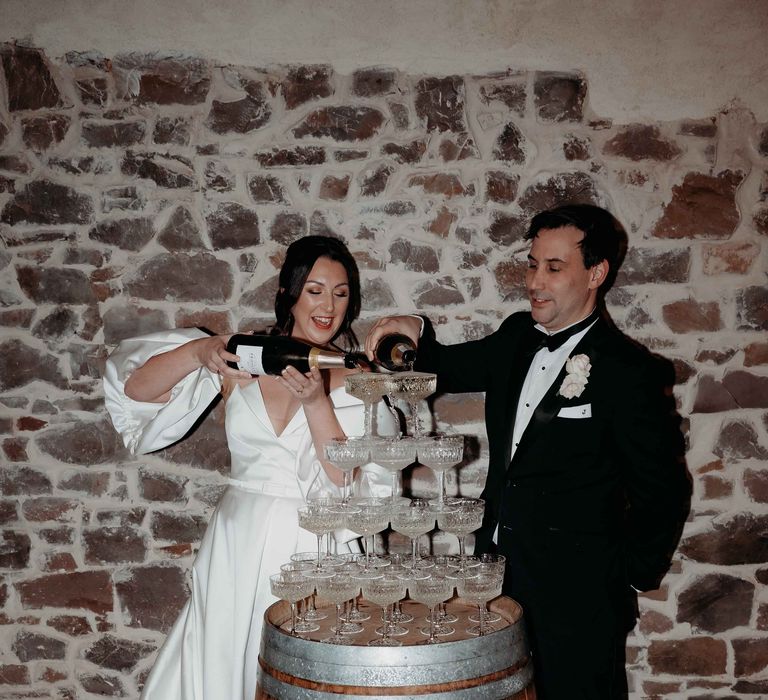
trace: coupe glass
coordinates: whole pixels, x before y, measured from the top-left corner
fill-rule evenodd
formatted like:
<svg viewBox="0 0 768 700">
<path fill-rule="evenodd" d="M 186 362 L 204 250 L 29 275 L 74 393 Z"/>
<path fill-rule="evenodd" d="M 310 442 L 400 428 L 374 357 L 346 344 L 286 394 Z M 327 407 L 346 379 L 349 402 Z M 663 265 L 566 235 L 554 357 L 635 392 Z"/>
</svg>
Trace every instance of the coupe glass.
<svg viewBox="0 0 768 700">
<path fill-rule="evenodd" d="M 299 526 L 315 534 L 317 538 L 317 557 L 315 574 L 320 574 L 323 569 L 321 562 L 321 542 L 323 534 L 330 534 L 334 529 L 338 529 L 343 521 L 339 508 L 330 508 L 323 505 L 306 505 L 298 508 Z"/>
<path fill-rule="evenodd" d="M 299 633 L 307 633 L 319 630 L 320 626 L 311 620 L 315 619 L 323 619 L 326 614 L 320 613 L 321 617 L 306 617 L 310 610 L 309 602 L 313 600 L 314 594 L 314 587 L 304 599 L 304 614 L 299 613 L 296 622 L 294 626 L 294 630 Z M 280 568 L 281 572 L 285 572 L 298 573 L 311 571 L 314 567 L 313 561 L 294 561 L 282 564 Z M 314 603 L 311 608 L 314 610 Z"/>
<path fill-rule="evenodd" d="M 421 427 L 418 415 L 418 403 L 432 394 L 436 391 L 437 374 L 408 371 L 392 375 L 394 385 L 390 393 L 395 398 L 403 400 L 409 404 L 408 431 L 413 437 L 421 437 Z"/>
<path fill-rule="evenodd" d="M 417 441 L 417 455 L 419 462 L 433 471 L 437 477 L 438 489 L 436 507 L 441 510 L 445 509 L 446 498 L 445 493 L 445 471 L 463 460 L 464 442 L 463 436 L 457 435 L 441 436 L 422 438 Z"/>
<path fill-rule="evenodd" d="M 371 564 L 371 550 L 374 545 L 374 535 L 386 529 L 389 523 L 389 512 L 385 500 L 372 498 L 370 499 L 353 499 L 352 508 L 346 518 L 346 527 L 362 536 L 365 552 L 365 564 L 362 570 L 356 574 L 357 579 L 372 578 L 378 576 Z M 368 545 L 369 535 L 372 543 Z"/>
<path fill-rule="evenodd" d="M 393 375 L 367 372 L 358 372 L 345 376 L 345 389 L 347 393 L 361 400 L 364 404 L 364 437 L 370 437 L 374 434 L 373 427 L 373 405 L 379 401 L 386 395 L 391 393 L 393 387 L 391 377 Z"/>
<path fill-rule="evenodd" d="M 362 589 L 363 598 L 382 607 L 382 618 L 383 624 L 380 630 L 383 637 L 367 642 L 371 646 L 401 646 L 400 642 L 390 636 L 392 621 L 391 613 L 388 619 L 387 612 L 390 607 L 405 597 L 407 586 L 406 582 L 397 576 L 383 575 L 379 578 L 363 580 Z"/>
<path fill-rule="evenodd" d="M 344 478 L 344 502 L 348 502 L 350 495 L 350 482 L 349 475 L 356 468 L 365 464 L 369 461 L 370 448 L 367 440 L 347 437 L 348 438 L 334 438 L 328 441 L 324 447 L 325 458 L 334 466 L 343 472 Z"/>
<path fill-rule="evenodd" d="M 320 574 L 316 569 L 316 552 L 300 552 L 290 555 L 290 563 L 310 564 L 302 567 L 302 572 L 311 578 L 317 578 Z M 317 609 L 315 603 L 315 593 L 313 591 L 308 598 L 308 605 L 306 605 L 302 619 L 306 621 L 317 621 L 327 618 L 327 614 Z M 332 572 L 328 571 L 326 575 L 331 575 Z"/>
<path fill-rule="evenodd" d="M 419 537 L 428 533 L 435 527 L 436 514 L 429 506 L 428 502 L 423 499 L 415 499 L 408 505 L 395 505 L 390 514 L 390 524 L 394 531 L 406 536 L 410 539 L 412 552 L 410 570 L 403 575 L 407 578 L 413 578 L 429 575 L 419 570 L 419 560 L 417 556 L 417 543 Z"/>
<path fill-rule="evenodd" d="M 480 556 L 478 566 L 474 569 L 479 574 L 491 572 L 495 572 L 501 575 L 503 580 L 505 571 L 506 557 L 503 555 L 486 553 Z M 491 623 L 500 621 L 502 619 L 499 614 L 489 610 L 487 603 L 477 615 L 470 615 L 469 620 L 473 622 L 479 622 L 481 616 L 484 623 Z"/>
<path fill-rule="evenodd" d="M 436 631 L 436 622 L 435 609 L 439 603 L 446 601 L 452 597 L 454 589 L 454 581 L 438 574 L 434 574 L 427 578 L 408 581 L 408 590 L 411 599 L 425 605 L 429 608 L 429 628 L 422 628 L 421 633 L 430 635 L 426 643 L 433 644 L 439 642 Z"/>
<path fill-rule="evenodd" d="M 291 613 L 291 623 L 289 632 L 291 636 L 299 636 L 296 630 L 296 604 L 302 599 L 307 597 L 312 593 L 314 586 L 313 581 L 307 578 L 300 572 L 296 572 L 284 571 L 270 576 L 270 588 L 272 595 L 290 603 Z"/>
<path fill-rule="evenodd" d="M 327 578 L 319 579 L 316 583 L 317 592 L 320 597 L 328 600 L 336 605 L 336 625 L 332 636 L 321 640 L 322 642 L 332 644 L 349 644 L 349 637 L 345 635 L 344 621 L 342 620 L 341 611 L 344 603 L 356 597 L 360 591 L 360 585 L 358 581 L 345 573 L 339 573 Z"/>
<path fill-rule="evenodd" d="M 465 550 L 465 541 L 466 535 L 480 528 L 483 518 L 485 504 L 482 499 L 468 498 L 452 499 L 451 504 L 452 510 L 438 511 L 437 516 L 438 527 L 445 532 L 455 535 L 459 542 L 459 550 L 460 566 L 455 575 L 457 578 L 466 575 L 467 569 L 467 560 Z"/>
<path fill-rule="evenodd" d="M 483 612 L 487 602 L 501 595 L 503 577 L 503 573 L 497 571 L 487 571 L 483 573 L 475 573 L 478 568 L 474 568 L 471 575 L 458 579 L 457 584 L 457 591 L 459 596 L 478 606 L 479 625 L 467 628 L 467 633 L 480 636 L 486 634 L 484 617 Z"/>
<path fill-rule="evenodd" d="M 392 482 L 391 503 L 395 504 L 398 494 L 398 473 L 416 460 L 416 445 L 414 439 L 405 437 L 401 439 L 377 439 L 371 443 L 371 461 L 383 467 L 392 474 Z"/>
</svg>

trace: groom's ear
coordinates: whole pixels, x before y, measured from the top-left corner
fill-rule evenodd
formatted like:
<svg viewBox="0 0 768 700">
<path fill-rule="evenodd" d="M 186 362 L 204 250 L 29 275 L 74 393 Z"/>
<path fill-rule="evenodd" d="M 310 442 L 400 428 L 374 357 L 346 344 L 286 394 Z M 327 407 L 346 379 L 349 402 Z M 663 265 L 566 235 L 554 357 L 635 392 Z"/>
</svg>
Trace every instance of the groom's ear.
<svg viewBox="0 0 768 700">
<path fill-rule="evenodd" d="M 609 264 L 607 260 L 604 259 L 590 268 L 590 280 L 589 289 L 597 289 L 606 280 L 609 269 Z"/>
</svg>

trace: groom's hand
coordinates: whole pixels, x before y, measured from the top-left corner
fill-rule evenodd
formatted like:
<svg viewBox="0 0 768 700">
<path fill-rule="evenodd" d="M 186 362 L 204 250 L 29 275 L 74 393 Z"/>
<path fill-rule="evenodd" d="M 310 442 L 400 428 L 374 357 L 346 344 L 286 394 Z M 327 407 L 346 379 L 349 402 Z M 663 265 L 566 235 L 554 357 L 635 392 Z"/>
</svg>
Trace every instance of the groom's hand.
<svg viewBox="0 0 768 700">
<path fill-rule="evenodd" d="M 365 341 L 365 352 L 369 360 L 375 360 L 375 350 L 379 342 L 384 336 L 396 333 L 400 333 L 410 338 L 417 347 L 423 323 L 421 317 L 410 315 L 412 316 L 399 316 L 385 317 L 376 321 L 370 329 Z"/>
</svg>

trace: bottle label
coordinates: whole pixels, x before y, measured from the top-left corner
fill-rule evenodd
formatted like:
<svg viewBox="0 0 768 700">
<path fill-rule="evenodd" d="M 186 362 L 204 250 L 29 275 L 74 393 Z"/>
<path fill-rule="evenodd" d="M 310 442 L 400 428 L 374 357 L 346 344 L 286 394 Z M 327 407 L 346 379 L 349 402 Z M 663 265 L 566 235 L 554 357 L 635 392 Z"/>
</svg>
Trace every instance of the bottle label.
<svg viewBox="0 0 768 700">
<path fill-rule="evenodd" d="M 237 345 L 235 352 L 240 358 L 239 363 L 240 369 L 248 372 L 254 375 L 262 375 L 266 374 L 262 362 L 263 346 Z"/>
</svg>

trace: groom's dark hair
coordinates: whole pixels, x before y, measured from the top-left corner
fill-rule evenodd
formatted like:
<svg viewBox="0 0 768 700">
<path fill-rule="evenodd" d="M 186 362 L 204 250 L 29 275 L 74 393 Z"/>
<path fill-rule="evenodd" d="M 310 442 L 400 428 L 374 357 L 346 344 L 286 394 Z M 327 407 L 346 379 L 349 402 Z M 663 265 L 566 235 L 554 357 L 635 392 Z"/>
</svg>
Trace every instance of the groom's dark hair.
<svg viewBox="0 0 768 700">
<path fill-rule="evenodd" d="M 525 240 L 533 240 L 541 229 L 557 229 L 572 225 L 584 233 L 580 246 L 585 267 L 589 268 L 604 260 L 608 261 L 609 270 L 605 281 L 600 287 L 600 293 L 604 294 L 612 286 L 627 249 L 627 234 L 620 222 L 608 211 L 598 206 L 587 204 L 566 204 L 540 213 L 534 216 L 525 235 Z"/>
</svg>

